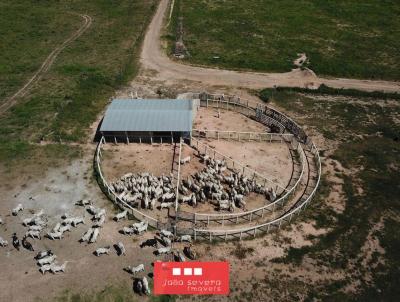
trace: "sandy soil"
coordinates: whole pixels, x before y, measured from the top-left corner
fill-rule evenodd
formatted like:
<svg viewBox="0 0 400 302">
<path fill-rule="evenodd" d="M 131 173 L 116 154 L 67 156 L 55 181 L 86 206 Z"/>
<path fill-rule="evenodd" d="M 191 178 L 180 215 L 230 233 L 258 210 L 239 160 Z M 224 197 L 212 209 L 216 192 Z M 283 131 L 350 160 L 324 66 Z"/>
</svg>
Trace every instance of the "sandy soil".
<svg viewBox="0 0 400 302">
<path fill-rule="evenodd" d="M 215 140 L 211 141 L 202 140 L 217 151 L 245 165 L 284 187 L 286 186 L 290 179 L 292 171 L 292 163 L 289 151 L 286 144 L 261 142 L 241 142 L 220 140 L 219 142 Z"/>
<path fill-rule="evenodd" d="M 196 118 L 194 122 L 193 128 L 200 130 L 212 130 L 229 131 L 252 132 L 266 132 L 266 127 L 260 123 L 256 121 L 252 120 L 245 116 L 241 114 L 232 111 L 220 109 L 220 118 L 218 118 L 218 109 L 214 108 L 210 108 L 200 107 L 197 113 Z"/>
<path fill-rule="evenodd" d="M 400 82 L 360 80 L 354 79 L 346 79 L 338 78 L 328 79 L 317 77 L 314 73 L 307 70 L 295 69 L 286 73 L 263 73 L 241 72 L 185 65 L 169 59 L 161 47 L 160 39 L 163 26 L 164 17 L 168 8 L 169 0 L 161 0 L 159 6 L 146 34 L 141 55 L 141 63 L 144 68 L 151 71 L 152 78 L 156 78 L 161 81 L 169 84 L 178 81 L 193 81 L 205 83 L 213 85 L 244 87 L 255 89 L 278 86 L 303 87 L 315 87 L 324 84 L 336 88 L 350 88 L 371 91 L 378 90 L 390 92 L 400 92 Z"/>
<path fill-rule="evenodd" d="M 94 148 L 90 148 L 82 159 L 78 160 L 49 169 L 33 166 L 17 178 L 17 174 L 23 169 L 14 170 L 7 175 L 2 176 L 2 201 L 0 205 L 0 215 L 5 222 L 0 227 L 0 236 L 9 241 L 10 245 L 5 248 L 0 248 L 0 282 L 0 301 L 32 301 L 36 298 L 49 299 L 66 289 L 81 291 L 101 289 L 111 283 L 125 283 L 129 285 L 131 281 L 129 275 L 121 271 L 124 266 L 142 263 L 147 267 L 146 274 L 150 271 L 150 262 L 156 258 L 150 253 L 144 253 L 133 240 L 118 233 L 119 229 L 128 222 L 118 223 L 111 221 L 114 211 L 110 202 L 105 198 L 92 178 L 92 159 Z M 66 273 L 58 275 L 41 275 L 33 258 L 36 254 L 23 249 L 19 252 L 11 246 L 11 236 L 15 231 L 21 239 L 27 228 L 22 226 L 21 220 L 30 216 L 41 209 L 44 209 L 49 228 L 53 227 L 63 213 L 74 215 L 85 216 L 86 225 L 80 225 L 70 233 L 66 233 L 64 239 L 60 241 L 52 241 L 46 238 L 39 240 L 30 240 L 36 250 L 52 249 L 57 256 L 60 263 L 68 260 Z M 99 207 L 106 207 L 108 215 L 104 228 L 101 230 L 98 242 L 91 245 L 79 244 L 78 240 L 91 224 L 89 215 L 83 209 L 74 205 L 77 199 L 90 198 Z M 110 256 L 98 258 L 91 254 L 97 247 L 111 245 L 121 240 L 125 245 L 128 254 L 124 257 L 117 257 L 114 251 Z M 18 217 L 11 216 L 11 209 L 18 203 L 22 203 L 26 209 Z"/>
<path fill-rule="evenodd" d="M 127 173 L 138 173 L 147 172 L 152 173 L 156 176 L 161 176 L 162 174 L 169 175 L 175 167 L 174 164 L 174 145 L 170 144 L 156 144 L 152 145 L 148 144 L 142 144 L 132 143 L 130 144 L 106 144 L 103 149 L 102 170 L 107 180 L 110 182 L 114 181 Z M 178 154 L 178 147 L 176 150 L 176 154 Z"/>
</svg>

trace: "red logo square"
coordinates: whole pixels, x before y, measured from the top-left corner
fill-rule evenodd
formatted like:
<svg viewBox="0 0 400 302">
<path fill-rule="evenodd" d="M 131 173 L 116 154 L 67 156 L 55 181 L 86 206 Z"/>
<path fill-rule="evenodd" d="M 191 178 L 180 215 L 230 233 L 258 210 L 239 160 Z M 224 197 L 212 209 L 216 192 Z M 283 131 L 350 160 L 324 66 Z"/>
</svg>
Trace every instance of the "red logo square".
<svg viewBox="0 0 400 302">
<path fill-rule="evenodd" d="M 169 294 L 174 295 L 229 295 L 229 262 L 155 262 L 154 267 L 154 291 L 155 295 Z"/>
</svg>

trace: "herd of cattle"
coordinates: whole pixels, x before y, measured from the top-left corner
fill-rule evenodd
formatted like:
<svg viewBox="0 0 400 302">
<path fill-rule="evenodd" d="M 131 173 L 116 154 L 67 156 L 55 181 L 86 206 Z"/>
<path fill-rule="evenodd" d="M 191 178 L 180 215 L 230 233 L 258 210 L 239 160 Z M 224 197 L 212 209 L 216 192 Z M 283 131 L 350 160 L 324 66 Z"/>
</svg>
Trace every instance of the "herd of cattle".
<svg viewBox="0 0 400 302">
<path fill-rule="evenodd" d="M 251 178 L 247 177 L 239 171 L 232 169 L 228 169 L 225 160 L 216 160 L 204 154 L 199 154 L 200 159 L 205 165 L 204 169 L 182 180 L 179 189 L 178 203 L 186 203 L 194 207 L 200 202 L 208 202 L 214 206 L 217 211 L 234 211 L 238 208 L 244 209 L 246 205 L 245 197 L 252 192 L 264 195 L 266 199 L 272 202 L 277 198 L 276 193 L 272 188 L 268 189 Z M 148 173 L 137 174 L 129 173 L 123 176 L 118 180 L 112 183 L 112 187 L 119 198 L 132 207 L 152 210 L 156 208 L 162 209 L 174 206 L 176 198 L 175 189 L 172 176 L 166 176 L 156 177 Z M 181 160 L 181 165 L 190 162 L 190 157 L 186 157 Z"/>
<path fill-rule="evenodd" d="M 73 217 L 67 214 L 62 215 L 59 221 L 53 226 L 49 226 L 47 217 L 43 210 L 33 214 L 29 217 L 20 219 L 26 231 L 22 238 L 21 243 L 16 233 L 12 234 L 12 244 L 15 249 L 19 251 L 21 246 L 29 251 L 35 251 L 34 245 L 28 240 L 40 240 L 45 237 L 51 240 L 62 240 L 65 232 L 70 232 L 80 224 L 86 224 L 84 216 L 79 216 Z M 172 247 L 174 242 L 182 242 L 191 243 L 191 235 L 180 236 L 176 236 L 171 232 L 167 230 L 161 230 L 152 238 L 144 240 L 140 244 L 140 248 L 153 247 L 155 255 L 168 255 L 176 261 L 186 261 L 186 257 L 193 260 L 197 257 L 191 246 L 185 246 L 182 251 Z M 97 208 L 88 200 L 80 200 L 75 205 L 82 207 L 90 214 L 91 226 L 82 236 L 78 241 L 82 243 L 85 242 L 89 244 L 95 243 L 106 220 L 106 210 L 103 208 Z M 38 252 L 34 259 L 39 268 L 39 271 L 43 274 L 50 272 L 54 274 L 59 273 L 64 273 L 68 262 L 58 263 L 58 258 L 51 249 Z M 110 245 L 96 248 L 93 253 L 95 256 L 108 255 L 114 249 L 118 256 L 125 255 L 126 251 L 123 242 L 118 242 L 112 246 Z M 142 234 L 148 230 L 148 221 L 142 221 L 123 227 L 119 232 L 125 235 Z M 134 279 L 134 290 L 139 293 L 150 294 L 150 290 L 147 278 L 145 277 Z M 124 270 L 130 274 L 135 275 L 144 270 L 144 263 L 139 265 L 125 267 Z M 124 211 L 117 214 L 113 217 L 114 221 L 118 222 L 124 219 L 128 218 L 128 211 Z M 12 210 L 12 216 L 21 216 L 24 211 L 24 207 L 20 204 Z M 0 236 L 0 247 L 7 247 L 9 242 Z M 4 223 L 0 216 L 0 224 Z"/>
</svg>

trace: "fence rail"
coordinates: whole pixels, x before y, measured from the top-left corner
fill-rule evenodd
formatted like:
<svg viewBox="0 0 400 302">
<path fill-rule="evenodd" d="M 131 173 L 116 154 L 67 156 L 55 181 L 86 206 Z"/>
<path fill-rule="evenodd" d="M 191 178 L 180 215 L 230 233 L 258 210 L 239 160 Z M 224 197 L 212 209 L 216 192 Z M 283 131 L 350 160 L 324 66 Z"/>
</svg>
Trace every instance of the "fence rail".
<svg viewBox="0 0 400 302">
<path fill-rule="evenodd" d="M 293 135 L 289 133 L 287 134 L 276 133 L 254 132 L 227 131 L 213 130 L 206 130 L 192 129 L 192 137 L 204 138 L 208 138 L 220 140 L 225 140 L 248 141 L 271 142 L 281 142 L 279 143 L 290 141 L 293 137 Z"/>
<path fill-rule="evenodd" d="M 97 180 L 101 189 L 105 193 L 107 197 L 111 200 L 118 206 L 121 208 L 126 208 L 131 211 L 131 213 L 136 219 L 141 220 L 147 220 L 149 223 L 149 225 L 158 229 L 164 225 L 156 219 L 150 216 L 145 214 L 138 210 L 132 207 L 124 201 L 117 195 L 112 187 L 108 184 L 103 175 L 101 167 L 102 147 L 105 142 L 104 136 L 102 137 L 99 142 L 96 149 L 94 161 L 94 168 L 97 175 Z"/>
<path fill-rule="evenodd" d="M 292 218 L 295 214 L 300 214 L 301 210 L 307 206 L 314 196 L 319 185 L 321 176 L 321 163 L 319 153 L 314 143 L 311 143 L 310 151 L 314 156 L 315 163 L 317 167 L 317 178 L 316 183 L 312 191 L 308 197 L 297 206 L 290 211 L 286 213 L 280 217 L 273 220 L 256 226 L 233 229 L 228 230 L 224 229 L 193 229 L 193 233 L 195 240 L 199 237 L 212 241 L 214 239 L 221 239 L 225 240 L 232 239 L 241 239 L 245 236 L 250 236 L 254 237 L 258 234 L 256 233 L 267 232 L 274 229 L 279 229 L 284 222 L 290 222 Z"/>
<path fill-rule="evenodd" d="M 204 93 L 188 93 L 186 99 L 190 94 L 199 106 L 233 110 L 254 119 L 279 132 L 274 134 L 268 133 L 271 141 L 278 138 L 291 142 L 292 148 L 297 150 L 302 167 L 300 177 L 292 187 L 288 189 L 276 184 L 283 194 L 275 201 L 263 207 L 246 212 L 238 213 L 214 213 L 210 214 L 204 213 L 193 213 L 191 217 L 194 223 L 194 229 L 177 229 L 177 234 L 193 234 L 195 240 L 200 237 L 208 240 L 219 239 L 241 239 L 246 236 L 255 236 L 261 232 L 269 232 L 274 229 L 281 227 L 282 223 L 290 222 L 293 216 L 301 212 L 313 198 L 319 185 L 321 176 L 321 162 L 318 149 L 296 122 L 271 107 L 243 100 L 236 96 L 226 95 L 215 95 Z M 196 222 L 207 221 L 207 225 L 212 221 L 223 221 L 233 218 L 238 220 L 241 216 L 251 221 L 253 217 L 261 217 L 272 207 L 273 218 L 275 209 L 285 204 L 295 193 L 304 173 L 307 158 L 302 146 L 299 142 L 303 143 L 307 150 L 313 154 L 313 160 L 317 170 L 316 182 L 309 196 L 303 195 L 288 212 L 279 217 L 267 222 L 258 225 L 232 229 L 204 229 L 196 228 Z M 138 220 L 146 219 L 153 228 L 165 228 L 166 224 L 162 223 L 156 219 L 143 213 L 127 204 L 116 195 L 112 187 L 110 187 L 104 178 L 101 169 L 101 149 L 106 139 L 102 137 L 96 149 L 94 164 L 99 184 L 105 194 L 118 206 L 128 208 Z M 232 133 L 226 134 L 221 131 L 216 132 L 208 131 L 205 136 L 218 135 L 231 137 Z M 248 134 L 247 140 L 265 139 L 260 135 Z M 252 176 L 265 180 L 265 184 L 272 181 L 253 171 Z M 235 169 L 239 168 L 248 173 L 252 170 L 237 163 Z M 212 149 L 214 156 L 230 159 Z M 243 131 L 236 139 L 246 139 Z M 194 136 L 199 135 L 201 131 L 194 130 Z M 132 138 L 134 140 L 138 139 L 141 143 L 141 138 Z M 198 141 L 192 138 L 192 143 Z M 182 214 L 178 211 L 178 218 Z M 290 134 L 285 134 L 286 130 Z M 160 143 L 164 142 L 160 138 Z M 128 143 L 131 138 L 128 137 Z"/>
<path fill-rule="evenodd" d="M 194 225 L 199 222 L 207 222 L 207 226 L 213 221 L 219 221 L 223 226 L 225 221 L 229 220 L 238 223 L 240 218 L 251 222 L 255 218 L 260 217 L 264 217 L 265 213 L 272 212 L 272 216 L 274 216 L 276 210 L 283 207 L 286 203 L 295 193 L 303 176 L 305 168 L 305 156 L 304 151 L 301 144 L 297 144 L 297 151 L 299 155 L 299 159 L 301 164 L 301 171 L 299 176 L 296 182 L 291 188 L 287 189 L 280 186 L 283 190 L 279 192 L 278 196 L 281 195 L 278 199 L 271 203 L 255 209 L 248 211 L 237 213 L 193 213 L 185 216 L 181 215 L 180 217 L 188 220 L 192 220 Z M 199 149 L 198 144 L 200 143 L 196 140 L 191 143 L 195 145 L 195 148 Z M 228 160 L 232 161 L 232 165 L 227 168 L 235 168 L 235 163 L 232 159 L 228 158 Z M 263 176 L 255 172 L 257 176 L 265 180 Z M 247 167 L 246 166 L 244 171 L 246 171 Z M 229 162 L 227 160 L 227 165 Z M 266 184 L 264 182 L 264 187 Z M 208 146 L 203 144 L 201 145 Z"/>
</svg>

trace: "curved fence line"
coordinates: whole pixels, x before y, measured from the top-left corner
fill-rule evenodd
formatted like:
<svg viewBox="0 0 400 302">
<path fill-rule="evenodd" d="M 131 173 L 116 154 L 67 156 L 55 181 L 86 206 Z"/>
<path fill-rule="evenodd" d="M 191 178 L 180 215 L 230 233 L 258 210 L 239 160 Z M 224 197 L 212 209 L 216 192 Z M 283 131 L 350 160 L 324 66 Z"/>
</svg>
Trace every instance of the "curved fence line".
<svg viewBox="0 0 400 302">
<path fill-rule="evenodd" d="M 196 129 L 192 129 L 192 137 L 207 138 L 215 139 L 219 140 L 222 139 L 242 141 L 248 141 L 271 142 L 277 142 L 281 143 L 287 139 L 292 138 L 294 134 L 286 133 L 288 134 L 278 133 L 256 132 L 225 131 L 215 130 L 210 130 L 206 129 L 204 130 Z"/>
<path fill-rule="evenodd" d="M 294 149 L 299 152 L 302 165 L 300 177 L 289 191 L 285 187 L 286 194 L 274 202 L 261 208 L 246 212 L 220 214 L 214 213 L 210 214 L 192 213 L 193 222 L 195 226 L 196 221 L 206 221 L 198 218 L 200 216 L 205 215 L 207 222 L 220 220 L 223 224 L 232 214 L 236 219 L 241 216 L 249 216 L 250 222 L 253 215 L 263 217 L 266 207 L 273 207 L 273 214 L 276 205 L 282 204 L 293 195 L 304 174 L 305 164 L 307 157 L 299 141 L 303 142 L 307 148 L 311 148 L 306 152 L 312 152 L 314 163 L 317 168 L 317 179 L 312 191 L 304 201 L 302 200 L 306 193 L 308 187 L 306 187 L 303 194 L 289 211 L 281 216 L 271 221 L 253 226 L 227 230 L 221 229 L 177 229 L 177 234 L 193 234 L 195 240 L 199 237 L 205 238 L 211 241 L 215 238 L 220 239 L 222 238 L 226 240 L 232 238 L 242 239 L 243 236 L 256 236 L 258 232 L 268 232 L 273 228 L 280 228 L 282 223 L 287 221 L 290 222 L 293 216 L 301 212 L 313 198 L 319 185 L 321 176 L 321 162 L 318 150 L 314 143 L 309 139 L 302 128 L 296 123 L 285 115 L 276 110 L 255 102 L 255 106 L 250 106 L 251 102 L 242 100 L 235 96 L 215 95 L 204 93 L 186 93 L 187 96 L 191 95 L 193 99 L 198 99 L 200 106 L 234 110 L 247 116 L 253 118 L 267 126 L 273 127 L 280 132 L 281 137 L 287 137 L 282 135 L 286 130 L 290 131 L 292 135 L 290 141 Z M 118 206 L 128 208 L 132 213 L 134 217 L 140 220 L 146 219 L 151 226 L 158 229 L 168 227 L 167 224 L 162 223 L 156 219 L 143 213 L 129 205 L 120 198 L 108 184 L 104 178 L 101 169 L 101 148 L 105 140 L 103 136 L 97 147 L 94 162 L 95 170 L 98 176 L 97 178 L 102 191 Z M 256 212 L 261 210 L 261 216 Z M 311 171 L 309 169 L 309 180 Z M 179 218 L 179 210 L 177 213 Z"/>
<path fill-rule="evenodd" d="M 213 154 L 213 158 L 216 159 L 218 157 L 224 159 L 229 169 L 240 169 L 244 175 L 248 174 L 247 175 L 254 178 L 258 178 L 262 180 L 264 187 L 268 183 L 279 188 L 283 191 L 287 191 L 287 189 L 282 185 L 274 181 L 252 169 L 241 163 L 232 159 L 232 158 L 225 155 L 217 151 L 206 144 L 201 142 L 198 140 L 192 137 L 190 144 L 190 146 L 195 148 L 200 154 L 201 152 L 199 146 L 203 147 L 204 151 L 203 153 L 207 155 L 211 153 Z M 229 162 L 232 162 L 232 167 L 229 167 Z"/>
<path fill-rule="evenodd" d="M 252 114 L 252 110 L 257 111 L 262 113 L 266 119 L 266 121 L 271 122 L 280 129 L 282 128 L 285 129 L 290 130 L 290 133 L 294 134 L 301 142 L 306 143 L 308 142 L 308 137 L 304 131 L 297 123 L 287 116 L 279 111 L 269 106 L 253 101 L 246 100 L 234 95 L 216 94 L 211 94 L 204 92 L 199 93 L 197 92 L 192 93 L 190 92 L 185 94 L 185 98 L 199 99 L 202 104 L 206 103 L 206 107 L 210 102 L 224 103 L 228 103 L 243 108 L 242 113 L 248 116 Z M 224 106 L 212 106 L 215 108 L 219 108 L 224 109 Z M 230 105 L 225 105 L 226 109 Z"/>
<path fill-rule="evenodd" d="M 285 194 L 273 202 L 262 207 L 248 211 L 239 213 L 222 213 L 224 214 L 216 213 L 193 213 L 193 223 L 196 224 L 196 222 L 207 221 L 207 225 L 212 221 L 221 220 L 223 225 L 225 220 L 236 219 L 236 224 L 239 218 L 246 218 L 248 215 L 248 220 L 252 221 L 253 217 L 264 217 L 264 212 L 266 212 L 271 208 L 271 210 L 274 214 L 276 207 L 281 206 L 291 197 L 293 196 L 301 180 L 304 173 L 305 167 L 305 156 L 301 144 L 297 144 L 297 151 L 300 155 L 300 160 L 302 164 L 302 168 L 299 177 L 294 185 L 289 190 L 285 189 Z"/>
<path fill-rule="evenodd" d="M 99 142 L 96 149 L 94 161 L 94 168 L 97 175 L 97 180 L 99 185 L 102 190 L 110 200 L 112 200 L 115 204 L 121 208 L 128 208 L 131 212 L 134 217 L 139 220 L 143 220 L 144 219 L 148 221 L 151 226 L 155 228 L 159 228 L 162 224 L 156 219 L 143 213 L 140 211 L 132 207 L 120 198 L 115 192 L 113 188 L 109 186 L 103 175 L 101 168 L 101 159 L 102 155 L 101 151 L 102 145 L 106 142 L 103 136 Z"/>
<path fill-rule="evenodd" d="M 229 235 L 230 237 L 242 239 L 243 235 L 252 236 L 256 236 L 258 231 L 269 232 L 271 227 L 275 227 L 280 228 L 283 221 L 284 223 L 286 218 L 290 222 L 294 214 L 299 214 L 304 206 L 304 209 L 314 196 L 319 185 L 321 176 L 321 163 L 319 153 L 314 143 L 311 143 L 311 152 L 315 156 L 314 160 L 316 161 L 317 169 L 317 180 L 315 186 L 309 196 L 298 206 L 291 211 L 276 219 L 270 222 L 250 227 L 240 228 L 242 229 L 220 230 L 198 229 L 193 229 L 193 234 L 196 241 L 198 236 L 205 237 L 212 241 L 213 237 L 221 238 L 222 236 L 226 241 Z"/>
</svg>

